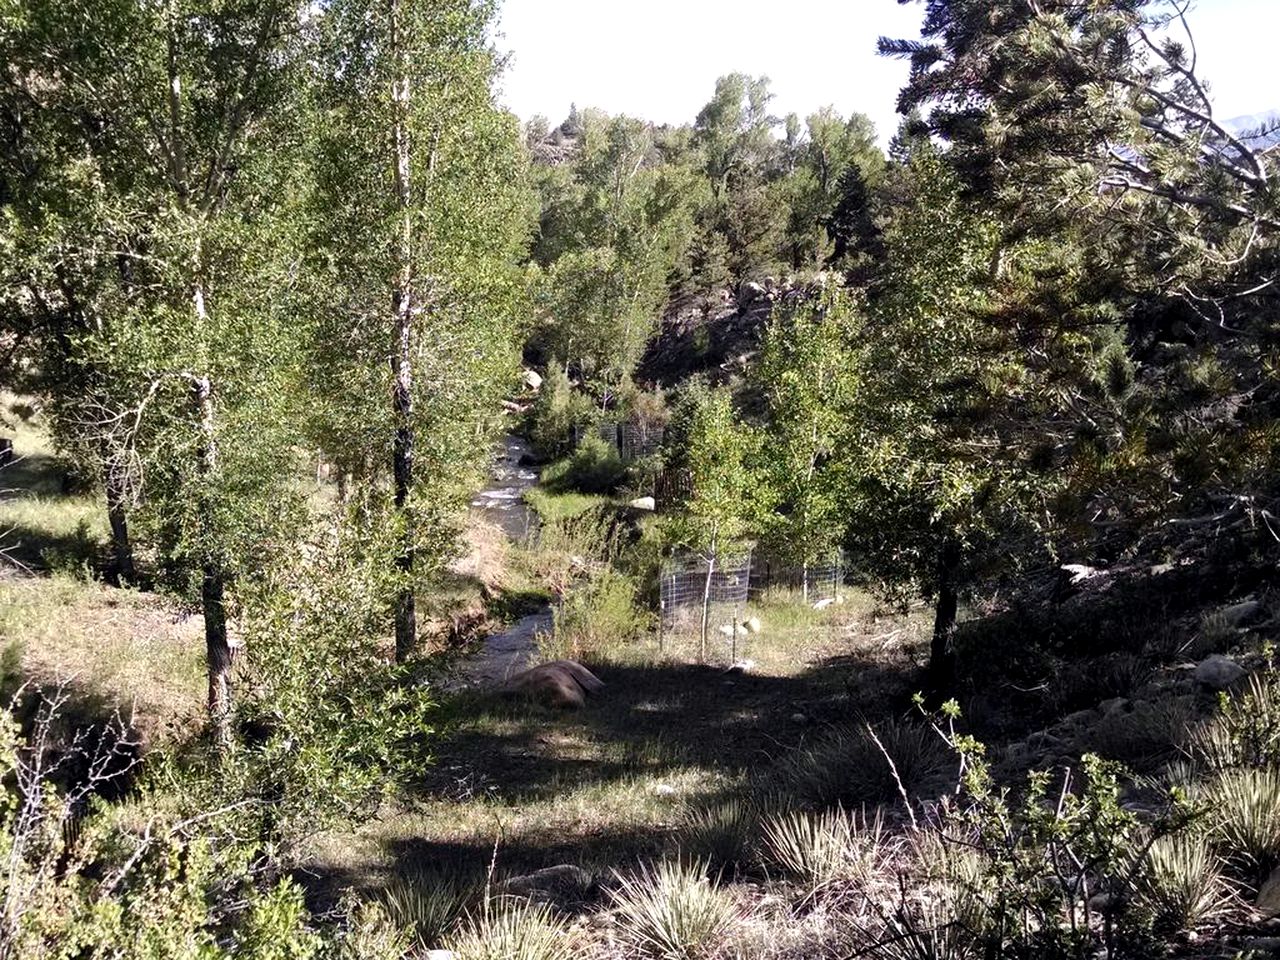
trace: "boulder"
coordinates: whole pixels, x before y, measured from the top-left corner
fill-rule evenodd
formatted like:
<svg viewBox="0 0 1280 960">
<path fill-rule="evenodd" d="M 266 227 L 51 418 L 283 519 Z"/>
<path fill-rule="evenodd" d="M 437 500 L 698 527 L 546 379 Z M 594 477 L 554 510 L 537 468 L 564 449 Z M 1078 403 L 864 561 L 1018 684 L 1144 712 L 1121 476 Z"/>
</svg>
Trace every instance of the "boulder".
<svg viewBox="0 0 1280 960">
<path fill-rule="evenodd" d="M 1247 622 L 1256 618 L 1263 612 L 1263 606 L 1259 601 L 1251 599 L 1224 607 L 1218 611 L 1218 615 L 1224 620 L 1227 625 L 1239 628 Z"/>
<path fill-rule="evenodd" d="M 1215 653 L 1199 663 L 1194 670 L 1193 677 L 1196 682 L 1215 691 L 1222 691 L 1229 688 L 1246 676 L 1247 671 L 1231 658 Z"/>
<path fill-rule="evenodd" d="M 445 949 L 431 949 L 426 952 L 425 956 L 425 960 L 458 960 L 458 955 L 453 951 Z"/>
<path fill-rule="evenodd" d="M 539 390 L 543 382 L 543 376 L 532 370 L 523 370 L 521 377 L 523 385 L 530 390 L 535 392 Z"/>
<path fill-rule="evenodd" d="M 511 678 L 501 690 L 508 697 L 522 697 L 556 709 L 579 709 L 583 707 L 588 696 L 602 690 L 605 685 L 591 671 L 574 661 L 560 660 L 536 666 Z"/>
<path fill-rule="evenodd" d="M 757 634 L 761 632 L 762 628 L 762 623 L 758 617 L 751 617 L 745 621 L 745 625 L 748 631 L 753 634 Z"/>
<path fill-rule="evenodd" d="M 593 879 L 590 873 L 578 866 L 570 864 L 561 864 L 509 879 L 503 885 L 503 891 L 510 895 L 545 903 L 564 904 L 581 901 L 587 897 L 593 886 Z"/>
<path fill-rule="evenodd" d="M 766 292 L 765 288 L 760 284 L 753 281 L 746 281 L 740 285 L 738 292 L 738 301 L 740 306 L 745 306 L 754 302 L 764 296 Z"/>
<path fill-rule="evenodd" d="M 650 496 L 644 496 L 631 501 L 629 504 L 630 508 L 643 511 L 654 511 L 656 508 L 656 502 L 654 497 Z"/>
<path fill-rule="evenodd" d="M 1274 870 L 1263 884 L 1254 903 L 1254 909 L 1265 918 L 1271 918 L 1280 916 L 1280 866 Z"/>
</svg>

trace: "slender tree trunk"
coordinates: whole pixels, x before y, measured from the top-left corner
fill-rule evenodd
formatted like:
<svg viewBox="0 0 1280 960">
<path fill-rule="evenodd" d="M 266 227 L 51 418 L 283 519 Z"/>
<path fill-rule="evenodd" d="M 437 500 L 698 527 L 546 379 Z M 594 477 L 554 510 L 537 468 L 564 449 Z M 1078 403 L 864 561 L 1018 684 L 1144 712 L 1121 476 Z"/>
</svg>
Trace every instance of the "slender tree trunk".
<svg viewBox="0 0 1280 960">
<path fill-rule="evenodd" d="M 395 649 L 397 662 L 403 662 L 416 646 L 416 606 L 413 576 L 415 563 L 414 534 L 409 499 L 413 481 L 414 449 L 411 352 L 413 331 L 412 272 L 412 224 L 410 206 L 410 149 L 408 120 L 411 92 L 400 34 L 401 0 L 388 0 L 390 18 L 392 55 L 400 66 L 399 76 L 392 83 L 392 93 L 395 115 L 393 132 L 396 203 L 401 213 L 401 227 L 391 305 L 393 317 L 393 408 L 395 427 L 393 447 L 393 466 L 395 506 L 400 515 L 403 539 L 395 563 L 401 582 L 395 606 Z"/>
<path fill-rule="evenodd" d="M 202 544 L 205 555 L 202 570 L 201 603 L 205 629 L 208 681 L 208 707 L 217 745 L 222 750 L 228 749 L 231 743 L 230 712 L 231 703 L 230 674 L 232 663 L 232 650 L 228 641 L 225 604 L 226 572 L 214 543 Z M 206 483 L 216 472 L 218 465 L 212 383 L 207 376 L 193 377 L 192 388 L 200 439 L 197 451 L 197 466 L 201 483 Z M 197 509 L 206 539 L 213 533 L 209 515 L 211 507 L 207 493 L 202 491 Z"/>
<path fill-rule="evenodd" d="M 127 518 L 127 478 L 125 472 L 127 467 L 118 451 L 112 451 L 107 441 L 102 441 L 101 450 L 106 506 L 111 535 L 112 551 L 112 563 L 108 581 L 117 586 L 136 582 L 136 574 Z"/>
<path fill-rule="evenodd" d="M 704 585 L 700 638 L 700 660 L 705 663 L 707 656 L 711 590 L 717 557 L 717 546 L 716 537 L 713 533 L 711 548 L 708 555 L 707 573 Z"/>
<path fill-rule="evenodd" d="M 950 692 L 954 679 L 954 645 L 958 608 L 958 577 L 961 554 L 960 546 L 954 536 L 948 535 L 941 548 L 938 561 L 938 594 L 933 633 L 930 650 L 929 675 L 929 686 L 935 695 L 940 696 Z"/>
</svg>

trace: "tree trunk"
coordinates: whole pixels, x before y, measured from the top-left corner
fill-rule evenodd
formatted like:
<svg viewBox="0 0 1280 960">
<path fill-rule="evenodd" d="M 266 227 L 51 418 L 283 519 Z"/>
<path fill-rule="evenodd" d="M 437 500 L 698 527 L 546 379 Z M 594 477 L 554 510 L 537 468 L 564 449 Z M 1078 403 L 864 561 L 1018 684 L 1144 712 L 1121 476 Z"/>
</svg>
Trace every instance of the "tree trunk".
<svg viewBox="0 0 1280 960">
<path fill-rule="evenodd" d="M 230 711 L 231 703 L 230 674 L 232 663 L 232 651 L 228 640 L 225 604 L 226 572 L 215 545 L 206 541 L 213 535 L 212 508 L 207 491 L 201 491 L 197 508 L 200 523 L 206 543 L 202 544 L 205 554 L 202 569 L 201 603 L 205 629 L 208 680 L 208 708 L 216 742 L 220 750 L 227 750 L 231 744 Z M 201 484 L 207 483 L 216 472 L 218 464 L 212 382 L 206 375 L 193 378 L 193 395 L 200 438 L 197 450 L 197 469 Z"/>
<path fill-rule="evenodd" d="M 108 443 L 104 440 L 101 449 L 106 506 L 111 535 L 112 559 L 108 580 L 115 587 L 137 582 L 131 542 L 128 528 L 127 505 L 127 465 L 122 462 L 122 453 L 111 450 Z"/>
<path fill-rule="evenodd" d="M 930 647 L 929 684 L 932 693 L 939 698 L 951 691 L 954 681 L 954 645 L 958 608 L 958 586 L 957 582 L 961 555 L 960 545 L 953 536 L 948 536 L 941 548 L 938 561 L 938 593 L 933 634 Z"/>
<path fill-rule="evenodd" d="M 713 538 L 712 548 L 708 555 L 707 568 L 707 573 L 704 585 L 700 638 L 700 661 L 705 663 L 707 656 L 710 604 L 711 591 L 716 562 L 716 546 Z"/>
<path fill-rule="evenodd" d="M 395 428 L 392 457 L 396 508 L 401 518 L 402 542 L 395 563 L 401 584 L 395 605 L 395 651 L 397 662 L 403 662 L 416 646 L 416 609 L 414 573 L 414 532 L 409 501 L 413 480 L 414 450 L 411 359 L 413 310 L 412 295 L 412 225 L 410 205 L 410 150 L 408 119 L 411 91 L 399 32 L 401 9 L 400 0 L 388 0 L 389 6 L 392 55 L 401 66 L 400 76 L 392 82 L 392 98 L 395 109 L 393 130 L 396 203 L 401 212 L 401 229 L 391 303 L 393 318 L 393 409 Z"/>
</svg>

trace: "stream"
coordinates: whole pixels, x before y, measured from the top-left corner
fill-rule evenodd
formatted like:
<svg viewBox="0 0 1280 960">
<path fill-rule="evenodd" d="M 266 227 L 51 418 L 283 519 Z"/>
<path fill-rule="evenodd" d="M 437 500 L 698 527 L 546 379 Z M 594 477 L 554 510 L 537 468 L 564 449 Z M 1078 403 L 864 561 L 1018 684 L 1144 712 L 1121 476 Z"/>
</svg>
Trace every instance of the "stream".
<svg viewBox="0 0 1280 960">
<path fill-rule="evenodd" d="M 503 439 L 492 469 L 489 484 L 470 501 L 473 510 L 503 530 L 507 537 L 517 542 L 527 539 L 533 515 L 523 500 L 524 493 L 538 483 L 538 470 L 521 462 L 530 462 L 528 446 L 522 438 L 508 433 Z M 506 631 L 487 637 L 480 650 L 459 665 L 455 682 L 457 686 L 491 688 L 499 686 L 512 676 L 532 666 L 537 656 L 537 634 L 551 631 L 553 618 L 549 607 L 518 620 Z"/>
</svg>

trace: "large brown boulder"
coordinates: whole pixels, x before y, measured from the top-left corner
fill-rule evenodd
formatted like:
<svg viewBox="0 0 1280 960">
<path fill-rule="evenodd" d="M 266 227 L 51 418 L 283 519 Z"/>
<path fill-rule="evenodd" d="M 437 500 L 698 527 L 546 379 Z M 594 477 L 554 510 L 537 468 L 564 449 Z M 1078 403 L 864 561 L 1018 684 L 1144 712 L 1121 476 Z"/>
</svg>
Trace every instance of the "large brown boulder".
<svg viewBox="0 0 1280 960">
<path fill-rule="evenodd" d="M 536 666 L 513 677 L 502 688 L 503 694 L 510 697 L 522 697 L 556 709 L 579 709 L 583 707 L 588 696 L 603 689 L 604 685 L 591 671 L 574 661 L 560 660 Z"/>
</svg>

